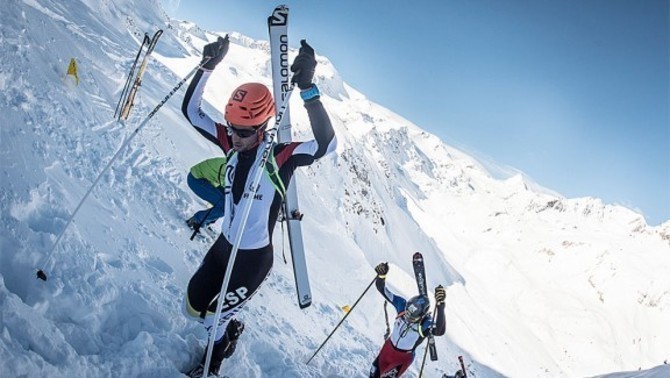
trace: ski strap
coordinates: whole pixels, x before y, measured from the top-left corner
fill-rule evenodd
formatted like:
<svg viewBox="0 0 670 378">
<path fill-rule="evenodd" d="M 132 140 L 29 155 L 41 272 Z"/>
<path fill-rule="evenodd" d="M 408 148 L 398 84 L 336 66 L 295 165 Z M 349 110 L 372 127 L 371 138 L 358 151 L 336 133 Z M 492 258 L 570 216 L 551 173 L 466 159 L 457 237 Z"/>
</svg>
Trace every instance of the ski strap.
<svg viewBox="0 0 670 378">
<path fill-rule="evenodd" d="M 274 152 L 269 154 L 264 167 L 264 171 L 281 197 L 283 202 L 286 192 L 286 188 L 284 184 L 279 175 L 279 170 Z M 228 161 L 238 152 L 232 149 L 228 151 L 226 157 Z M 223 184 L 225 185 L 225 176 Z"/>
<path fill-rule="evenodd" d="M 265 171 L 272 183 L 275 188 L 280 195 L 283 202 L 286 192 L 286 188 L 284 184 L 279 175 L 279 170 L 278 166 L 276 162 L 276 158 L 273 151 L 270 155 L 266 162 L 265 167 Z"/>
<path fill-rule="evenodd" d="M 390 335 L 390 331 L 388 315 L 387 309 L 387 305 L 388 301 L 386 300 L 384 300 L 384 304 L 383 309 L 384 307 L 384 312 L 386 324 L 386 329 L 384 337 L 385 341 Z"/>
</svg>

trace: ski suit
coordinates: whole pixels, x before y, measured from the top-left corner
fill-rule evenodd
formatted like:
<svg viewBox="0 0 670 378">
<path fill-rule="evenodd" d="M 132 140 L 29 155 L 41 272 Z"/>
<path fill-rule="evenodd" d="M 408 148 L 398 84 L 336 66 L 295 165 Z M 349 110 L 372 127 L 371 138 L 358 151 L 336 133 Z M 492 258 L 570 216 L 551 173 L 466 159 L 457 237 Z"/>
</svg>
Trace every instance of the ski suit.
<svg viewBox="0 0 670 378">
<path fill-rule="evenodd" d="M 253 178 L 251 173 L 262 149 L 257 147 L 248 151 L 231 153 L 232 142 L 225 125 L 214 121 L 200 108 L 205 85 L 211 74 L 210 70 L 198 70 L 187 90 L 182 107 L 182 112 L 189 121 L 206 139 L 219 146 L 228 157 L 225 169 L 224 210 L 221 234 L 207 253 L 201 265 L 189 281 L 183 310 L 188 317 L 202 321 L 207 329 L 212 326 L 218 297 L 237 233 L 241 231 L 241 216 L 248 200 L 253 202 L 240 244 L 225 297 L 216 340 L 221 338 L 228 322 L 254 294 L 269 274 L 273 261 L 272 235 L 281 205 L 283 194 L 269 172 L 263 175 L 254 198 L 242 197 Z M 330 119 L 319 98 L 315 97 L 304 102 L 315 139 L 309 141 L 278 144 L 272 148 L 270 159 L 276 163 L 277 171 L 274 176 L 278 175 L 283 186 L 287 188 L 296 167 L 309 165 L 336 148 L 336 139 Z"/>
<path fill-rule="evenodd" d="M 223 216 L 224 203 L 224 194 L 223 187 L 225 182 L 224 177 L 226 162 L 226 157 L 215 157 L 203 161 L 193 166 L 190 171 L 187 177 L 187 184 L 196 195 L 211 204 L 212 208 L 198 211 L 189 219 L 195 223 L 206 225 L 214 222 Z"/>
<path fill-rule="evenodd" d="M 415 350 L 424 340 L 434 323 L 429 313 L 419 323 L 409 323 L 403 316 L 407 300 L 393 293 L 386 287 L 384 278 L 377 277 L 375 284 L 379 292 L 383 295 L 385 299 L 393 305 L 398 313 L 391 334 L 385 341 L 379 354 L 372 364 L 369 376 L 371 378 L 400 377 L 413 362 Z M 446 325 L 444 313 L 444 305 L 439 305 L 433 335 L 440 336 L 445 333 Z"/>
</svg>

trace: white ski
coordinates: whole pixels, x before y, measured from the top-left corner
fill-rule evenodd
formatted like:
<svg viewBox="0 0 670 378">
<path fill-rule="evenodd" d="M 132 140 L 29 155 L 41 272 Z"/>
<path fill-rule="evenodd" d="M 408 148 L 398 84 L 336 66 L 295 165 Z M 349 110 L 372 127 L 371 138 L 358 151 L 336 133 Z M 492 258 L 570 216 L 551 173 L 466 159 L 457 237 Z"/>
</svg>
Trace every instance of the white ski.
<svg viewBox="0 0 670 378">
<path fill-rule="evenodd" d="M 296 176 L 294 176 L 286 191 L 283 211 L 288 231 L 291 254 L 299 306 L 305 308 L 311 305 L 312 298 L 306 262 L 300 221 L 302 217 L 298 204 Z M 279 108 L 290 86 L 289 78 L 288 41 L 287 27 L 288 23 L 288 7 L 279 4 L 274 10 L 272 14 L 268 19 L 268 26 L 270 38 L 272 72 L 275 106 Z M 287 107 L 278 131 L 278 142 L 283 143 L 292 141 L 289 107 Z"/>
</svg>

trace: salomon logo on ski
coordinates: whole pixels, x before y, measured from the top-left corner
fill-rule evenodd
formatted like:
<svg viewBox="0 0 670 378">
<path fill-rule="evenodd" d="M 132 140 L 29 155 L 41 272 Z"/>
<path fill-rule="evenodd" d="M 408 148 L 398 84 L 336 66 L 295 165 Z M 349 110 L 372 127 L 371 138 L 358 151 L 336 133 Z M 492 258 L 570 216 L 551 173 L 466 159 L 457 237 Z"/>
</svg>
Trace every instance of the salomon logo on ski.
<svg viewBox="0 0 670 378">
<path fill-rule="evenodd" d="M 273 12 L 269 19 L 270 26 L 287 26 L 288 13 L 288 9 L 284 6 L 278 6 Z"/>
</svg>

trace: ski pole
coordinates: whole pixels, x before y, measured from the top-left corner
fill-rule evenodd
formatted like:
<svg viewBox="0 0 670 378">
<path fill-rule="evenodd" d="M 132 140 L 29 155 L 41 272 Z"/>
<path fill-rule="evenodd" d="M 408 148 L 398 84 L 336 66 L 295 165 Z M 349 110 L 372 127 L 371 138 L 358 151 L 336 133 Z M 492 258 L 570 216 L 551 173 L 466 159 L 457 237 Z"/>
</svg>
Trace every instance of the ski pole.
<svg viewBox="0 0 670 378">
<path fill-rule="evenodd" d="M 289 100 L 294 89 L 295 85 L 291 84 L 287 91 L 282 104 L 277 114 L 273 128 L 266 132 L 266 137 L 262 146 L 259 150 L 261 154 L 261 158 L 255 169 L 252 184 L 246 188 L 250 191 L 248 196 L 243 196 L 247 201 L 243 210 L 241 221 L 233 245 L 226 269 L 223 282 L 218 297 L 216 310 L 213 324 L 211 328 L 209 338 L 205 364 L 203 372 L 208 373 L 211 361 L 211 357 L 215 340 L 217 327 L 225 300 L 225 296 L 232 273 L 232 270 L 250 212 L 254 198 L 259 187 L 260 181 L 263 175 L 265 165 L 275 143 L 275 138 L 284 114 L 289 104 Z"/>
<path fill-rule="evenodd" d="M 375 277 L 370 283 L 345 315 L 335 327 L 306 363 L 307 365 L 314 358 L 330 338 L 353 310 L 370 288 L 375 282 L 377 277 Z"/>
<path fill-rule="evenodd" d="M 420 378 L 422 377 L 422 373 L 425 365 L 428 350 L 430 346 L 429 340 L 427 340 L 427 343 L 425 348 L 421 366 L 420 371 L 418 377 Z M 432 318 L 434 322 L 434 320 L 436 316 L 437 310 L 437 305 L 436 305 L 433 312 Z M 429 337 L 432 336 L 433 328 L 434 324 L 433 326 L 432 324 L 429 333 Z M 432 355 L 431 358 L 432 360 Z"/>
<path fill-rule="evenodd" d="M 463 378 L 467 378 L 467 372 L 464 365 L 463 356 L 458 356 L 459 362 L 460 362 L 461 370 L 463 374 Z"/>
<path fill-rule="evenodd" d="M 52 253 L 55 249 L 70 224 L 86 199 L 100 180 L 116 159 L 130 142 L 138 133 L 158 111 L 174 94 L 178 90 L 182 87 L 184 83 L 209 61 L 210 58 L 203 61 L 183 78 L 164 98 L 148 115 L 124 142 L 108 163 L 99 174 L 81 200 L 69 218 L 65 226 L 61 231 L 55 242 L 47 254 L 42 264 L 42 268 L 37 271 L 37 277 L 46 282 L 47 277 L 43 269 L 48 263 Z"/>
<path fill-rule="evenodd" d="M 211 212 L 214 208 L 214 206 L 207 211 L 207 212 L 201 221 L 196 224 L 193 229 L 193 232 L 190 238 L 191 242 L 195 237 L 198 233 L 199 233 L 200 229 L 204 223 L 204 222 L 210 214 Z"/>
</svg>

